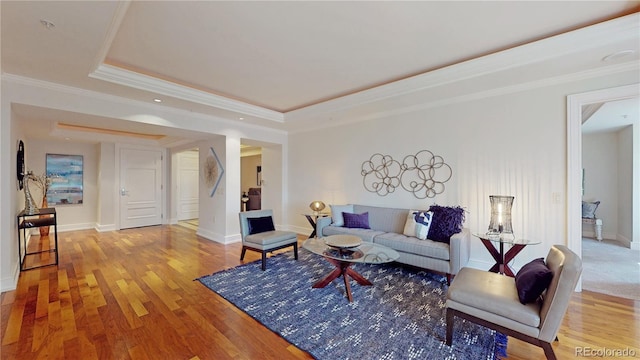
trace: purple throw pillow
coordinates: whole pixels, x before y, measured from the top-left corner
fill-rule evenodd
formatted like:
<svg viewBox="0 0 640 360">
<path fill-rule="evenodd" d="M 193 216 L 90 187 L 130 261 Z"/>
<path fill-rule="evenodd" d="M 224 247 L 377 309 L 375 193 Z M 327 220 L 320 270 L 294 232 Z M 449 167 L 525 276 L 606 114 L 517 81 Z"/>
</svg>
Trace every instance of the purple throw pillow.
<svg viewBox="0 0 640 360">
<path fill-rule="evenodd" d="M 360 214 L 355 214 L 343 212 L 344 223 L 344 227 L 349 228 L 357 228 L 370 229 L 369 222 L 368 212 Z"/>
<path fill-rule="evenodd" d="M 553 273 L 546 265 L 543 258 L 538 258 L 524 265 L 516 274 L 515 281 L 519 299 L 522 304 L 535 302 L 549 285 L 553 277 Z"/>
<path fill-rule="evenodd" d="M 431 205 L 429 211 L 433 212 L 433 216 L 429 231 L 427 238 L 434 241 L 449 243 L 451 236 L 462 231 L 463 225 L 465 218 L 464 209 L 459 206 L 453 207 L 448 207 L 436 205 Z"/>
</svg>

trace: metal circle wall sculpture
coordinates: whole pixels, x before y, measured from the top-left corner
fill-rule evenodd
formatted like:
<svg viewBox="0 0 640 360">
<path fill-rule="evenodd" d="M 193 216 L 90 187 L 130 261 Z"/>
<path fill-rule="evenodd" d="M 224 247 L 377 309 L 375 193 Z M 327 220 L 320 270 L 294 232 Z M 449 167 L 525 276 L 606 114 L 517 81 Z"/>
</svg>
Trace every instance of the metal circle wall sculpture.
<svg viewBox="0 0 640 360">
<path fill-rule="evenodd" d="M 452 175 L 451 167 L 445 163 L 443 158 L 427 150 L 423 150 L 413 155 L 407 155 L 401 163 L 389 156 L 376 153 L 367 161 L 363 162 L 361 172 L 364 187 L 367 191 L 374 192 L 381 196 L 385 196 L 400 187 L 409 192 L 419 199 L 432 198 L 445 191 L 444 183 L 448 181 Z"/>
<path fill-rule="evenodd" d="M 381 196 L 384 196 L 395 191 L 400 185 L 400 176 L 402 172 L 401 164 L 390 156 L 376 153 L 367 161 L 363 162 L 361 170 L 361 174 L 363 177 L 363 184 L 366 190 L 376 193 Z"/>
</svg>

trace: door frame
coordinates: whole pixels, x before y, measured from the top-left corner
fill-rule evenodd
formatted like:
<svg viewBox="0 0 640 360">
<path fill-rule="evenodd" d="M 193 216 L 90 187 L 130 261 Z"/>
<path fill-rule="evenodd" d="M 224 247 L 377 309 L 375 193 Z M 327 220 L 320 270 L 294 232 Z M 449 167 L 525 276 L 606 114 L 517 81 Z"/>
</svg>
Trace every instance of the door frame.
<svg viewBox="0 0 640 360">
<path fill-rule="evenodd" d="M 567 96 L 567 202 L 566 206 L 567 212 L 567 246 L 582 257 L 582 223 L 581 219 L 582 183 L 582 106 L 595 103 L 621 100 L 640 96 L 640 89 L 638 84 L 629 85 L 575 94 Z M 640 191 L 634 184 L 633 195 L 633 213 L 637 215 L 640 205 Z M 638 236 L 638 225 L 634 224 L 632 231 L 632 246 Z M 582 291 L 582 278 L 577 283 L 576 291 Z M 639 171 L 634 167 L 633 172 L 635 177 Z M 634 136 L 634 149 L 638 147 Z"/>
<path fill-rule="evenodd" d="M 122 149 L 145 150 L 157 150 L 161 152 L 161 215 L 161 224 L 167 224 L 166 198 L 168 181 L 167 176 L 167 163 L 166 149 L 158 146 L 146 146 L 142 145 L 115 143 L 115 166 L 114 183 L 115 187 L 114 198 L 114 210 L 116 226 L 116 230 L 121 230 L 121 219 L 120 192 L 121 186 L 120 182 L 121 168 L 120 158 Z"/>
</svg>

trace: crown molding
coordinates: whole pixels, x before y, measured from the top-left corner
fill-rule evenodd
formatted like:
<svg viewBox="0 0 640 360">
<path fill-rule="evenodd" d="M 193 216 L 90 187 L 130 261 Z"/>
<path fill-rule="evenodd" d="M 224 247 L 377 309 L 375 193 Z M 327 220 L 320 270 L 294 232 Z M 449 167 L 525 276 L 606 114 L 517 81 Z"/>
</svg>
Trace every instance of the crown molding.
<svg viewBox="0 0 640 360">
<path fill-rule="evenodd" d="M 116 35 L 123 21 L 131 3 L 131 0 L 125 0 L 121 1 L 118 1 L 116 9 L 107 30 L 107 34 L 106 34 L 102 44 L 97 54 L 92 67 L 92 71 L 95 71 L 104 61 Z"/>
<path fill-rule="evenodd" d="M 416 105 L 393 108 L 386 111 L 377 112 L 358 117 L 351 117 L 347 120 L 339 121 L 326 125 L 316 121 L 317 126 L 309 126 L 302 130 L 290 131 L 289 134 L 303 133 L 321 129 L 335 127 L 387 117 L 393 116 L 439 107 L 504 95 L 567 83 L 578 81 L 591 78 L 600 77 L 631 71 L 640 71 L 640 64 L 633 62 L 622 63 L 601 68 L 594 69 L 524 83 L 481 91 L 454 97 L 431 101 L 426 100 Z"/>
<path fill-rule="evenodd" d="M 285 114 L 285 121 L 349 109 L 360 105 L 417 92 L 498 72 L 598 47 L 616 41 L 638 38 L 640 31 L 640 13 L 635 13 L 623 17 L 569 32 L 540 40 L 502 51 L 445 67 L 388 84 L 292 111 Z"/>
<path fill-rule="evenodd" d="M 182 109 L 159 105 L 94 91 L 69 86 L 21 76 L 8 73 L 2 73 L 1 78 L 3 82 L 26 86 L 56 92 L 60 92 L 74 96 L 91 98 L 101 101 L 139 107 L 148 110 L 149 113 L 160 113 L 177 117 L 186 118 L 207 122 L 216 121 L 218 128 L 231 129 L 248 129 L 257 130 L 263 133 L 268 133 L 280 136 L 288 134 L 285 130 L 276 129 L 260 125 L 256 125 L 206 114 L 186 110 Z M 102 114 L 94 114 L 102 116 L 109 116 Z M 129 119 L 122 119 L 125 120 L 136 121 Z M 221 133 L 210 133 L 216 135 Z M 61 107 L 60 110 L 66 110 Z"/>
<path fill-rule="evenodd" d="M 167 81 L 114 66 L 105 64 L 101 64 L 93 72 L 89 74 L 89 77 L 114 83 L 121 85 L 193 102 L 222 109 L 277 122 L 284 123 L 284 114 L 280 112 L 275 111 L 258 106 L 231 99 Z"/>
</svg>

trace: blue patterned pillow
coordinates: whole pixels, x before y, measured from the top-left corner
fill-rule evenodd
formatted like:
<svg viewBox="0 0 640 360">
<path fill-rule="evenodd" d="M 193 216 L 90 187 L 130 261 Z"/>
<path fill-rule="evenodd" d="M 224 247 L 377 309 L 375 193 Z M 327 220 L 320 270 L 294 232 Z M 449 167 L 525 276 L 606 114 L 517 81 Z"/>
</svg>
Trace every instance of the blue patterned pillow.
<svg viewBox="0 0 640 360">
<path fill-rule="evenodd" d="M 426 212 L 418 210 L 410 210 L 409 214 L 408 214 L 403 233 L 407 236 L 415 237 L 422 240 L 426 240 L 433 217 L 433 212 Z"/>
<path fill-rule="evenodd" d="M 344 227 L 349 228 L 357 228 L 370 229 L 369 222 L 368 212 L 360 214 L 356 214 L 344 212 L 343 214 L 344 222 Z"/>
</svg>

